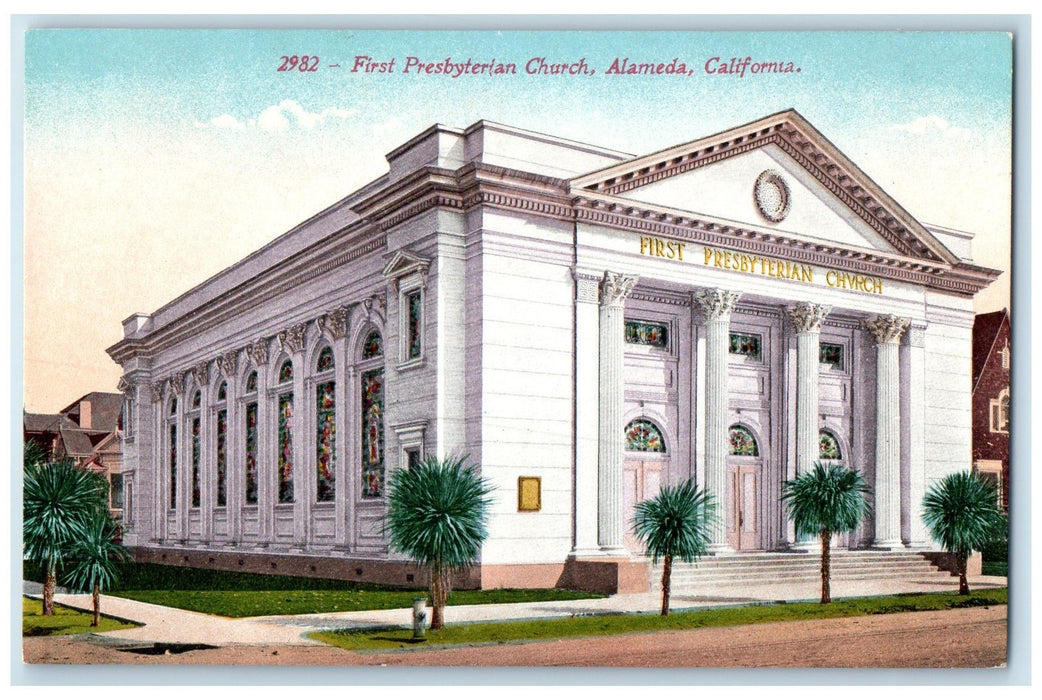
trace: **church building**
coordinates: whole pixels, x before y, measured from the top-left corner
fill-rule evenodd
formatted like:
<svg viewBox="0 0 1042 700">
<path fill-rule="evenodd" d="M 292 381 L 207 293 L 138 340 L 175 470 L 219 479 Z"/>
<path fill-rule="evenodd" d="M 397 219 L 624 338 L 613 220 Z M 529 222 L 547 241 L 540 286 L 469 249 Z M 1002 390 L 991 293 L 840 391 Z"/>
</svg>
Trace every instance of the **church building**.
<svg viewBox="0 0 1042 700">
<path fill-rule="evenodd" d="M 971 362 L 974 295 L 999 274 L 971 263 L 972 234 L 919 222 L 793 109 L 649 155 L 637 156 L 486 121 L 461 129 L 436 124 L 387 154 L 388 172 L 152 314 L 130 315 L 109 354 L 122 368 L 124 541 L 145 561 L 419 585 L 422 574 L 387 547 L 383 529 L 388 475 L 424 456 L 467 456 L 494 488 L 488 539 L 463 586 L 583 586 L 608 578 L 616 591 L 647 588 L 647 566 L 629 526 L 634 504 L 690 477 L 717 498 L 721 517 L 711 536 L 715 553 L 800 550 L 780 499 L 783 482 L 824 459 L 859 470 L 873 489 L 872 514 L 856 532 L 836 538 L 839 549 L 936 550 L 920 518 L 921 497 L 937 478 L 971 467 Z"/>
</svg>

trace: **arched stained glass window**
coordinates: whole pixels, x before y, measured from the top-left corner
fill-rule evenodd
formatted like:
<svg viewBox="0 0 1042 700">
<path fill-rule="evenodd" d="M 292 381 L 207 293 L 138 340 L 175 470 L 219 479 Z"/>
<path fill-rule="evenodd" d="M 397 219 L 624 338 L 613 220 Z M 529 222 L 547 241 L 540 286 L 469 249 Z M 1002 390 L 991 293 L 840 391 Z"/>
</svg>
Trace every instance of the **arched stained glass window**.
<svg viewBox="0 0 1042 700">
<path fill-rule="evenodd" d="M 362 359 L 368 359 L 382 356 L 382 338 L 378 330 L 373 330 L 366 336 L 362 345 L 361 356 Z"/>
<path fill-rule="evenodd" d="M 378 498 L 384 496 L 384 426 L 383 415 L 384 387 L 383 369 L 379 368 L 361 374 L 361 405 L 362 459 L 361 472 L 362 498 Z"/>
<path fill-rule="evenodd" d="M 227 400 L 227 382 L 223 382 L 218 386 L 217 397 L 217 401 L 219 402 Z"/>
<path fill-rule="evenodd" d="M 177 397 L 171 397 L 169 407 L 168 415 L 172 416 L 176 415 L 177 411 Z"/>
<path fill-rule="evenodd" d="M 334 357 L 332 349 L 330 347 L 326 347 L 320 352 L 317 360 L 316 371 L 321 372 L 332 370 L 334 369 Z"/>
<path fill-rule="evenodd" d="M 201 404 L 201 392 L 197 390 L 193 394 L 191 402 L 191 409 L 199 409 Z"/>
<path fill-rule="evenodd" d="M 666 452 L 666 447 L 662 434 L 658 427 L 651 421 L 642 418 L 633 420 L 625 428 L 626 444 L 626 449 L 633 451 L 656 452 Z"/>
<path fill-rule="evenodd" d="M 745 456 L 758 456 L 758 446 L 754 437 L 750 430 L 740 425 L 735 425 L 730 427 L 730 450 L 732 455 Z"/>
<path fill-rule="evenodd" d="M 291 360 L 286 360 L 280 367 L 278 374 L 278 382 L 282 383 L 290 381 L 293 379 L 293 369 Z"/>
<path fill-rule="evenodd" d="M 255 393 L 257 390 L 257 386 L 258 380 L 256 371 L 252 371 L 247 379 L 246 386 L 246 393 Z"/>
<path fill-rule="evenodd" d="M 828 431 L 822 430 L 819 436 L 819 459 L 839 460 L 842 459 L 840 446 L 834 435 Z"/>
</svg>

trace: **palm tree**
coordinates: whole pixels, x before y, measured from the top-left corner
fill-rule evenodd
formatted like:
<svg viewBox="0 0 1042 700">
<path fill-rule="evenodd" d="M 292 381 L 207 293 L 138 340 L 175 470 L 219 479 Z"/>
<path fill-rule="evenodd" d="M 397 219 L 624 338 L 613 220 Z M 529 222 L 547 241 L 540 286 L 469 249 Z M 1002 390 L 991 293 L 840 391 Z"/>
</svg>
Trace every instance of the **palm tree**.
<svg viewBox="0 0 1042 700">
<path fill-rule="evenodd" d="M 441 459 L 428 456 L 410 468 L 397 470 L 390 477 L 388 487 L 388 512 L 385 518 L 384 532 L 389 535 L 389 546 L 429 570 L 432 608 L 431 629 L 442 629 L 443 613 L 450 591 L 450 574 L 464 570 L 477 559 L 481 545 L 488 535 L 486 526 L 492 488 L 462 457 Z"/>
<path fill-rule="evenodd" d="M 670 582 L 674 557 L 690 563 L 707 554 L 710 542 L 710 527 L 715 520 L 716 504 L 711 495 L 697 488 L 691 479 L 675 486 L 663 486 L 657 495 L 636 505 L 633 520 L 634 533 L 643 542 L 646 551 L 657 565 L 659 557 L 663 559 L 661 616 L 669 615 Z"/>
<path fill-rule="evenodd" d="M 985 481 L 969 471 L 964 471 L 948 475 L 929 489 L 923 499 L 923 520 L 935 540 L 948 551 L 956 555 L 959 578 L 959 595 L 965 595 L 970 593 L 967 578 L 967 560 L 972 551 L 979 550 L 990 540 L 1001 535 L 1005 526 L 1005 520 L 999 508 L 997 490 L 994 484 Z"/>
<path fill-rule="evenodd" d="M 831 602 L 830 586 L 831 540 L 833 534 L 855 530 L 870 509 L 867 496 L 872 491 L 857 471 L 835 464 L 824 464 L 815 461 L 811 470 L 784 483 L 782 496 L 794 525 L 798 537 L 819 534 L 821 545 L 821 604 Z"/>
<path fill-rule="evenodd" d="M 129 552 L 121 545 L 116 543 L 118 525 L 105 510 L 98 510 L 88 522 L 81 536 L 70 546 L 69 557 L 74 563 L 66 576 L 66 581 L 73 589 L 92 592 L 93 614 L 91 627 L 97 627 L 100 623 L 100 595 L 103 590 L 112 586 L 118 577 L 118 562 L 129 559 Z"/>
<path fill-rule="evenodd" d="M 24 465 L 23 494 L 23 548 L 26 556 L 40 563 L 45 575 L 43 591 L 43 615 L 54 615 L 53 601 L 58 565 L 67 555 L 72 544 L 84 536 L 88 524 L 95 514 L 107 508 L 107 484 L 105 478 L 78 467 L 70 461 L 48 463 L 29 458 Z"/>
</svg>

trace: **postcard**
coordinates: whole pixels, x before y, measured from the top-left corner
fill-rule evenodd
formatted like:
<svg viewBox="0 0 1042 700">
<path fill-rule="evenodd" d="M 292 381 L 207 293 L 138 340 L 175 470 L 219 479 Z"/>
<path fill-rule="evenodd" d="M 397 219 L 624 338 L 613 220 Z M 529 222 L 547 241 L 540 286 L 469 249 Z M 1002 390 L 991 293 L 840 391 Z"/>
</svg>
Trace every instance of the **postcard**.
<svg viewBox="0 0 1042 700">
<path fill-rule="evenodd" d="M 337 29 L 135 28 L 30 28 L 24 34 L 24 432 L 26 512 L 24 663 L 36 673 L 75 664 L 313 666 L 320 679 L 341 666 L 992 668 L 1006 665 L 1010 410 L 1014 35 L 999 31 L 718 31 L 683 25 L 676 30 L 378 29 L 346 17 Z M 63 460 L 95 479 L 107 520 L 68 520 L 47 531 L 39 510 Z M 952 514 L 961 497 L 975 520 Z"/>
</svg>

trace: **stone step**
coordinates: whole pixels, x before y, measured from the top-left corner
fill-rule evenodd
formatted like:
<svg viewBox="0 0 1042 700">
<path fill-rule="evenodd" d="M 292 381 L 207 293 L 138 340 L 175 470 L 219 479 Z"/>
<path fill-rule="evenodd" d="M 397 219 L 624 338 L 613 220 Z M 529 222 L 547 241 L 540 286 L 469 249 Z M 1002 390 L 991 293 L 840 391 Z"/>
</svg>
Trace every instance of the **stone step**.
<svg viewBox="0 0 1042 700">
<path fill-rule="evenodd" d="M 820 580 L 820 554 L 757 553 L 708 557 L 695 564 L 675 562 L 671 576 L 671 587 L 676 590 L 717 585 L 741 585 L 769 581 L 790 582 Z M 950 579 L 950 574 L 936 567 L 919 554 L 900 552 L 843 552 L 832 555 L 830 576 L 834 580 L 882 579 L 895 576 L 936 578 L 942 580 Z M 655 591 L 660 589 L 662 566 L 661 561 L 649 569 L 650 584 Z"/>
</svg>

